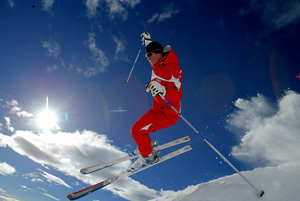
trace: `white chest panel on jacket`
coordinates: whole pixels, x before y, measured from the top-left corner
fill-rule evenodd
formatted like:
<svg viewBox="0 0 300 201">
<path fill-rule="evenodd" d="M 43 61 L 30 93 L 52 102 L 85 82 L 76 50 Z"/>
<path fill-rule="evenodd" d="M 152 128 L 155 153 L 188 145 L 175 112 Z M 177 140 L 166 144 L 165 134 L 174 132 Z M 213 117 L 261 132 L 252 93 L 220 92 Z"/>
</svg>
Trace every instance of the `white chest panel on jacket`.
<svg viewBox="0 0 300 201">
<path fill-rule="evenodd" d="M 162 80 L 162 81 L 173 82 L 178 90 L 180 89 L 181 85 L 180 79 L 179 78 L 175 78 L 172 73 L 172 78 L 168 80 L 158 76 L 158 75 L 155 74 L 153 70 L 152 69 L 152 73 L 151 80 L 156 79 L 156 78 Z M 182 72 L 181 70 L 180 74 Z"/>
</svg>

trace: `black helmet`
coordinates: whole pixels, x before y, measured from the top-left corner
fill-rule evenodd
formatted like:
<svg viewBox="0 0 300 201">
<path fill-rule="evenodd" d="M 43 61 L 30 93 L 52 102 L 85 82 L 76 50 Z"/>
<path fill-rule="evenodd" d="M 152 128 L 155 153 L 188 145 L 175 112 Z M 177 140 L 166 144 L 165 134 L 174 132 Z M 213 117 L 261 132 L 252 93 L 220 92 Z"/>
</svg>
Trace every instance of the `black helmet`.
<svg viewBox="0 0 300 201">
<path fill-rule="evenodd" d="M 159 53 L 163 54 L 163 46 L 158 42 L 154 41 L 150 43 L 146 46 L 146 53 L 151 52 Z"/>
</svg>

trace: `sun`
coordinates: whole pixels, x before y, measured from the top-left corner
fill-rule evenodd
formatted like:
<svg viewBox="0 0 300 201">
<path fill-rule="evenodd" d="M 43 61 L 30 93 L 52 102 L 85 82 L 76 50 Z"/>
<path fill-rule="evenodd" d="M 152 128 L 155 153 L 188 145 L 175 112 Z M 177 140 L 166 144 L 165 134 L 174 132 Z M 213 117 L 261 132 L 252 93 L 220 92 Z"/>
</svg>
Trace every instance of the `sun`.
<svg viewBox="0 0 300 201">
<path fill-rule="evenodd" d="M 42 130 L 47 131 L 48 131 L 56 127 L 57 127 L 57 118 L 55 112 L 49 110 L 48 103 L 48 95 L 46 98 L 46 106 L 45 110 L 39 113 L 36 118 L 36 122 L 39 128 L 40 127 Z"/>
<path fill-rule="evenodd" d="M 51 111 L 46 110 L 42 112 L 37 116 L 37 124 L 41 129 L 45 130 L 49 130 L 55 127 L 57 122 L 56 114 L 55 113 Z"/>
</svg>

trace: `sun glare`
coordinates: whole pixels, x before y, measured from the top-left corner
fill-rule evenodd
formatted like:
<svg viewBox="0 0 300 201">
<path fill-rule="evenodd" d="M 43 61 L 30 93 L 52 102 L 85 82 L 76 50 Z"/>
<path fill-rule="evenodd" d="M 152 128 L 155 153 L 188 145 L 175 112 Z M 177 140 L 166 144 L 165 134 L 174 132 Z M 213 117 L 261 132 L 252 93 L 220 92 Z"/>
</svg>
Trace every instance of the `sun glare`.
<svg viewBox="0 0 300 201">
<path fill-rule="evenodd" d="M 52 111 L 49 110 L 48 103 L 48 95 L 46 98 L 46 109 L 38 115 L 37 114 L 36 122 L 39 127 L 45 131 L 45 130 L 49 130 L 57 126 L 56 124 L 57 122 L 56 114 Z"/>
<path fill-rule="evenodd" d="M 48 111 L 47 110 L 41 113 L 37 116 L 37 122 L 38 126 L 44 130 L 48 130 L 55 127 L 57 120 L 56 116 L 54 112 Z"/>
</svg>

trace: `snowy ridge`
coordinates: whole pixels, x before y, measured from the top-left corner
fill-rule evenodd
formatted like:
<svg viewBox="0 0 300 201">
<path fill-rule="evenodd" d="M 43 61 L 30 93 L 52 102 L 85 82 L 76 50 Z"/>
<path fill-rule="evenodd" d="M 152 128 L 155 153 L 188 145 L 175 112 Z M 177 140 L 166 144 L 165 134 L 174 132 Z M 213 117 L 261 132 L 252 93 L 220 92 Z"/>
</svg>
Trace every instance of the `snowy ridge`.
<svg viewBox="0 0 300 201">
<path fill-rule="evenodd" d="M 194 186 L 190 186 L 183 190 L 152 200 L 153 201 L 252 201 L 256 200 L 269 201 L 300 201 L 300 163 L 289 163 L 273 167 L 257 168 L 251 171 L 247 171 L 241 172 L 259 189 L 265 191 L 265 195 L 261 198 L 256 197 L 255 191 L 237 174 L 235 174 L 204 183 Z"/>
</svg>

